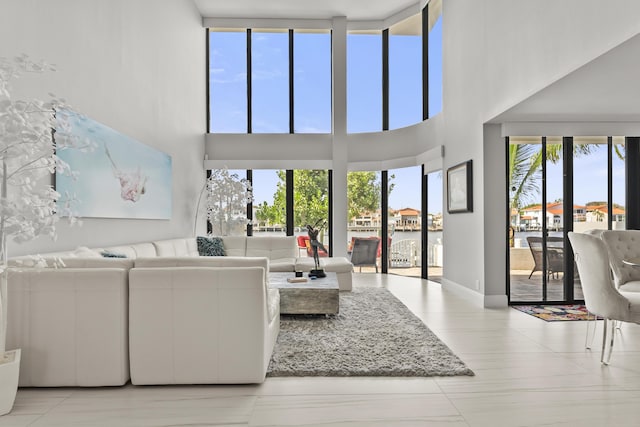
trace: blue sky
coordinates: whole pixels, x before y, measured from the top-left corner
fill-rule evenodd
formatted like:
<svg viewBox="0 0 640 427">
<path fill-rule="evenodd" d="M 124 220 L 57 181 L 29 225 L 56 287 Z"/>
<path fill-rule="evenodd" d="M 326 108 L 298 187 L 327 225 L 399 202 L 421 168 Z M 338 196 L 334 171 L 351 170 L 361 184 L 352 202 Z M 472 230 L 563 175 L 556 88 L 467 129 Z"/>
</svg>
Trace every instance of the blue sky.
<svg viewBox="0 0 640 427">
<path fill-rule="evenodd" d="M 329 31 L 322 33 L 294 33 L 294 132 L 299 133 L 331 133 L 331 40 Z M 252 31 L 252 133 L 289 133 L 288 32 L 268 32 Z M 230 133 L 247 133 L 247 85 L 246 32 L 210 32 L 211 132 Z M 372 34 L 349 34 L 347 41 L 347 132 L 382 131 L 382 33 Z M 422 121 L 421 36 L 391 35 L 389 42 L 389 119 L 390 129 L 411 125 Z M 420 166 L 389 171 L 394 176 L 395 187 L 389 198 L 390 207 L 396 209 L 406 207 L 421 208 Z M 429 101 L 430 117 L 442 110 L 442 31 L 440 18 L 430 33 L 430 69 Z M 275 171 L 256 171 L 254 173 L 254 195 L 256 203 L 271 202 L 278 181 Z M 442 190 L 440 181 L 429 193 L 430 211 L 438 212 L 442 211 Z"/>
<path fill-rule="evenodd" d="M 322 33 L 294 33 L 294 133 L 331 133 L 331 40 L 329 31 Z M 252 132 L 257 133 L 289 133 L 288 32 L 268 32 L 252 31 Z M 246 32 L 234 32 L 212 32 L 210 42 L 211 132 L 247 133 L 247 91 Z M 347 41 L 347 129 L 349 133 L 382 131 L 382 37 L 378 34 L 349 34 Z M 389 80 L 390 92 L 389 113 L 390 129 L 407 126 L 421 121 L 421 60 L 420 37 L 391 35 L 389 45 Z M 577 205 L 596 200 L 607 200 L 607 178 L 606 145 L 598 145 L 592 155 L 577 157 L 574 162 L 574 200 Z M 429 115 L 433 116 L 442 110 L 442 20 L 438 19 L 429 36 Z M 395 176 L 395 187 L 389 197 L 389 207 L 396 209 L 407 207 L 420 208 L 420 167 L 413 167 L 388 171 Z M 254 173 L 255 203 L 271 202 L 278 181 L 275 171 L 256 171 Z M 562 164 L 548 164 L 547 199 L 551 201 L 562 198 Z M 443 203 L 442 172 L 430 175 L 429 213 L 441 212 Z M 614 202 L 624 206 L 624 163 L 614 155 Z"/>
<path fill-rule="evenodd" d="M 607 201 L 607 145 L 598 144 L 592 146 L 592 153 L 588 155 L 576 156 L 574 160 L 574 204 L 583 205 L 591 201 Z M 562 161 L 555 164 L 548 162 L 547 167 L 547 201 L 551 202 L 562 198 Z M 624 183 L 624 162 L 614 154 L 613 159 L 613 202 L 625 206 Z M 541 201 L 541 194 L 537 197 Z"/>
</svg>

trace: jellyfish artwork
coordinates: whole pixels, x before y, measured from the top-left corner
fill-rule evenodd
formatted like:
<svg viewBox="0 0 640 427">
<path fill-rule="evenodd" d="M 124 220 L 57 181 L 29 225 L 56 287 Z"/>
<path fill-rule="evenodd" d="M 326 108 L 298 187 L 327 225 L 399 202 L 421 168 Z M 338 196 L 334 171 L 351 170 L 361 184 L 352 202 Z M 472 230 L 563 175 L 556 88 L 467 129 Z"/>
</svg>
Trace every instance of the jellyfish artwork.
<svg viewBox="0 0 640 427">
<path fill-rule="evenodd" d="M 105 152 L 111 164 L 114 176 L 119 180 L 120 186 L 120 194 L 122 199 L 126 201 L 137 202 L 146 191 L 145 187 L 148 177 L 142 173 L 139 166 L 136 171 L 127 172 L 120 170 L 116 165 L 110 153 L 106 144 L 105 145 Z"/>
</svg>

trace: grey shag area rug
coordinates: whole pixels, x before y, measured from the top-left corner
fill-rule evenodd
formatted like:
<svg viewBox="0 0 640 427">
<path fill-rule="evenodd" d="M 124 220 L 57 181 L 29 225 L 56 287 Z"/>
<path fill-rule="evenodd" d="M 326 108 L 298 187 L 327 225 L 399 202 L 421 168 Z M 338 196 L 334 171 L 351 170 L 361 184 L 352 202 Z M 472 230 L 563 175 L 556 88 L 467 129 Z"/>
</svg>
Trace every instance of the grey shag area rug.
<svg viewBox="0 0 640 427">
<path fill-rule="evenodd" d="M 272 377 L 295 376 L 392 376 L 398 377 L 413 376 L 453 376 L 474 374 L 460 359 L 403 304 L 387 290 L 382 288 L 354 288 L 352 292 L 340 292 L 340 314 L 333 316 L 282 316 L 279 334 L 266 376 Z"/>
</svg>

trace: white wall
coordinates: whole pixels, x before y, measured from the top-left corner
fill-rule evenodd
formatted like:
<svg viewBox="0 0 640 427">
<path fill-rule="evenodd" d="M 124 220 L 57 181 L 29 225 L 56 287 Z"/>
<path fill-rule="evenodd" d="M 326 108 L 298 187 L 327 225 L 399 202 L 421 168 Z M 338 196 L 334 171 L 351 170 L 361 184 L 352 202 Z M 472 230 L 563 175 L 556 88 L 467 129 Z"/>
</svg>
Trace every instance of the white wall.
<svg viewBox="0 0 640 427">
<path fill-rule="evenodd" d="M 497 127 L 484 125 L 488 121 L 639 32 L 640 1 L 622 0 L 605 4 L 595 0 L 541 0 L 534 2 L 507 0 L 452 0 L 443 2 L 444 100 L 441 116 L 407 129 L 377 134 L 346 135 L 341 131 L 332 136 L 282 136 L 246 135 L 222 140 L 210 135 L 206 146 L 212 163 L 232 162 L 229 167 L 260 160 L 265 167 L 274 168 L 309 161 L 338 165 L 343 172 L 345 164 L 383 164 L 392 158 L 407 164 L 444 144 L 444 169 L 470 159 L 474 161 L 474 213 L 444 215 L 444 281 L 483 297 L 486 304 L 502 301 L 504 296 L 503 225 L 505 202 L 502 192 L 505 177 L 502 139 Z M 0 36 L 21 42 L 5 43 L 14 51 L 25 43 L 39 56 L 55 51 L 57 62 L 73 67 L 55 76 L 62 94 L 72 93 L 71 101 L 87 114 L 143 141 L 155 139 L 158 146 L 172 152 L 177 170 L 191 173 L 194 181 L 201 170 L 198 148 L 183 154 L 182 147 L 196 144 L 204 127 L 203 30 L 191 27 L 199 19 L 183 2 L 167 1 L 147 12 L 134 5 L 159 4 L 155 1 L 109 1 L 91 2 L 73 1 L 39 2 L 12 0 L 10 12 L 29 17 L 28 26 L 0 13 Z M 176 218 L 160 233 L 178 235 L 190 228 L 179 222 L 189 217 L 194 194 L 176 192 Z M 100 224 L 116 224 L 132 231 L 137 221 L 92 221 L 80 233 L 97 231 L 102 241 L 113 240 L 110 236 L 100 234 Z M 157 231 L 158 222 L 144 221 L 134 235 L 143 240 Z M 176 177 L 178 187 L 193 192 L 193 188 L 185 185 L 189 178 Z M 274 142 L 270 152 L 261 153 L 266 138 Z M 163 82 L 173 94 L 161 93 L 155 81 Z M 105 54 L 110 59 L 105 73 L 100 61 Z M 126 108 L 114 108 L 114 98 L 120 101 Z M 85 92 L 99 92 L 99 99 Z M 72 47 L 60 47 L 61 39 Z M 164 121 L 179 118 L 173 125 Z M 196 68 L 181 66 L 186 61 Z M 171 67 L 154 69 L 155 64 Z M 86 51 L 91 60 L 83 61 Z M 131 110 L 139 120 L 130 118 Z M 177 139 L 181 149 L 174 148 Z"/>
<path fill-rule="evenodd" d="M 631 0 L 606 3 L 593 0 L 544 0 L 533 2 L 506 0 L 481 1 L 443 1 L 444 100 L 443 105 L 444 122 L 445 168 L 469 159 L 474 159 L 474 213 L 444 215 L 444 276 L 446 281 L 483 294 L 486 306 L 506 299 L 498 297 L 505 294 L 504 237 L 505 200 L 504 191 L 505 166 L 503 140 L 497 127 L 484 125 L 487 121 L 636 34 L 640 31 L 640 3 Z"/>
<path fill-rule="evenodd" d="M 621 0 L 606 2 L 595 0 L 541 0 L 535 1 L 491 0 L 482 2 L 485 6 L 482 16 L 486 21 L 485 30 L 481 38 L 484 42 L 486 83 L 484 118 L 489 119 L 618 45 L 640 32 L 640 2 L 633 0 Z M 462 1 L 467 6 L 472 0 Z"/>
<path fill-rule="evenodd" d="M 10 246 L 10 255 L 68 249 L 81 245 L 98 246 L 191 235 L 197 193 L 204 180 L 203 155 L 206 126 L 205 75 L 205 32 L 201 25 L 201 18 L 191 0 L 62 0 L 48 1 L 26 0 L 1 0 L 0 5 L 0 56 L 11 56 L 26 52 L 32 59 L 48 61 L 57 65 L 58 72 L 35 76 L 16 88 L 18 94 L 44 98 L 51 92 L 63 97 L 78 111 L 132 138 L 170 154 L 173 162 L 173 211 L 172 220 L 84 219 L 82 227 L 69 228 L 63 219 L 59 224 L 57 242 L 42 237 L 30 243 Z"/>
</svg>

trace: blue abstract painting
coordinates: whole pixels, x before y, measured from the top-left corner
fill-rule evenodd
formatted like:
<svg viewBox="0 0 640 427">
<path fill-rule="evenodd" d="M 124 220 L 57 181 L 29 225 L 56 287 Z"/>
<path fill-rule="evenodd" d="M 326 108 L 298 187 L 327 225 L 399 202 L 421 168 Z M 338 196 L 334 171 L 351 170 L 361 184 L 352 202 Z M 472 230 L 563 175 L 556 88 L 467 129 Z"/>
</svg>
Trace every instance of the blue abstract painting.
<svg viewBox="0 0 640 427">
<path fill-rule="evenodd" d="M 80 141 L 89 141 L 93 147 L 89 150 L 77 148 L 58 148 L 57 155 L 69 165 L 74 176 L 56 172 L 56 190 L 62 195 L 60 203 L 65 203 L 69 198 L 73 199 L 72 210 L 77 217 L 170 219 L 172 211 L 172 161 L 169 155 L 124 135 L 113 129 L 87 117 L 68 110 L 63 110 L 56 113 L 58 121 L 66 127 L 65 133 Z"/>
</svg>

